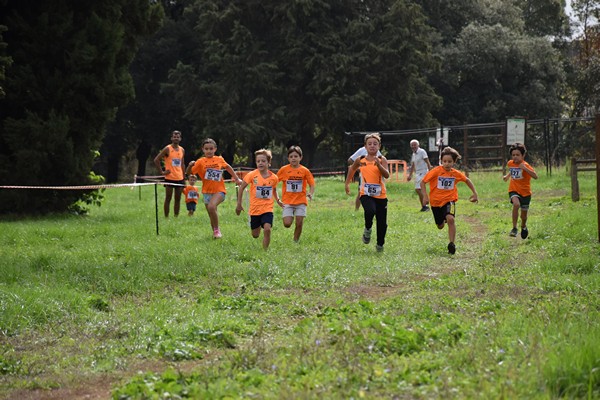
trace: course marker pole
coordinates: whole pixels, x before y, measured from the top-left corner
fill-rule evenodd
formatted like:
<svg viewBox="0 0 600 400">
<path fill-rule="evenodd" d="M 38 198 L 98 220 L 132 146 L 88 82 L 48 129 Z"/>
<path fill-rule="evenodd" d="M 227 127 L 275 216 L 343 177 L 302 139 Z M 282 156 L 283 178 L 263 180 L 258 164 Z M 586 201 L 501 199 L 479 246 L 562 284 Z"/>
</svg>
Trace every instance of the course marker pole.
<svg viewBox="0 0 600 400">
<path fill-rule="evenodd" d="M 158 214 L 158 210 L 157 191 L 157 184 L 154 185 L 155 203 L 155 212 L 156 230 L 156 234 L 159 235 L 159 229 Z"/>
</svg>

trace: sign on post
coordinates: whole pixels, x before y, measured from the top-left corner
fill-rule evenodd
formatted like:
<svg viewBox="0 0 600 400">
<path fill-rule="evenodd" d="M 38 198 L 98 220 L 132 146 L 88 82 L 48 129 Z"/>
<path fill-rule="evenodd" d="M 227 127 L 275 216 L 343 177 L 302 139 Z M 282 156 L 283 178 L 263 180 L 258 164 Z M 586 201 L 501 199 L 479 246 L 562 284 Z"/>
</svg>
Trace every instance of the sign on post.
<svg viewBox="0 0 600 400">
<path fill-rule="evenodd" d="M 506 145 L 511 145 L 518 142 L 524 144 L 525 140 L 525 132 L 526 122 L 525 118 L 510 118 L 506 120 L 506 129 L 507 141 Z"/>
</svg>

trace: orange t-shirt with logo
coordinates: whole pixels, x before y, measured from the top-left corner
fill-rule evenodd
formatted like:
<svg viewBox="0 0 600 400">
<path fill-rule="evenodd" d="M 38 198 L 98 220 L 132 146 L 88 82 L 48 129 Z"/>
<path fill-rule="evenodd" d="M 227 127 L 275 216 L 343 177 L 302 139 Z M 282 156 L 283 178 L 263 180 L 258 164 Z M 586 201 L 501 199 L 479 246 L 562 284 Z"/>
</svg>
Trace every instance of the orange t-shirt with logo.
<svg viewBox="0 0 600 400">
<path fill-rule="evenodd" d="M 195 202 L 193 203 L 198 203 L 199 194 L 198 191 L 198 187 L 189 185 L 184 188 L 183 193 L 184 194 L 186 203 Z"/>
<path fill-rule="evenodd" d="M 180 146 L 174 149 L 173 145 L 168 145 L 169 149 L 168 155 L 164 157 L 164 161 L 165 169 L 170 170 L 169 174 L 165 176 L 165 179 L 176 181 L 180 181 L 184 179 L 184 172 L 183 168 L 184 156 L 184 149 Z"/>
<path fill-rule="evenodd" d="M 374 161 L 368 161 L 364 156 L 360 160 L 359 168 L 362 179 L 361 178 L 360 194 L 361 196 L 366 195 L 373 198 L 384 199 L 386 198 L 386 189 L 384 179 Z"/>
<path fill-rule="evenodd" d="M 202 193 L 212 194 L 220 192 L 226 193 L 226 190 L 223 178 L 223 171 L 229 164 L 220 156 L 215 156 L 211 157 L 202 157 L 198 159 L 192 167 L 191 172 L 197 175 L 202 181 Z"/>
<path fill-rule="evenodd" d="M 509 160 L 507 164 L 510 174 L 510 179 L 508 191 L 511 192 L 515 192 L 524 197 L 532 195 L 530 182 L 531 180 L 531 175 L 525 171 L 519 168 L 518 164 L 514 163 L 514 160 Z M 527 162 L 523 161 L 524 166 L 530 169 L 535 171 Z"/>
<path fill-rule="evenodd" d="M 259 170 L 255 169 L 244 176 L 244 181 L 249 185 L 250 203 L 249 215 L 254 216 L 264 214 L 268 212 L 273 212 L 274 198 L 274 192 L 279 181 L 277 175 L 270 171 L 268 171 L 269 174 L 267 178 L 263 178 Z"/>
<path fill-rule="evenodd" d="M 458 200 L 458 192 L 456 184 L 460 182 L 466 182 L 468 178 L 461 172 L 453 168 L 449 172 L 442 166 L 437 166 L 428 172 L 423 179 L 423 182 L 430 184 L 430 203 L 432 207 L 440 207 L 450 202 Z"/>
<path fill-rule="evenodd" d="M 302 204 L 307 205 L 306 195 L 307 185 L 314 186 L 314 178 L 311 172 L 305 167 L 299 164 L 298 168 L 294 168 L 291 164 L 289 164 L 282 167 L 277 173 L 278 179 L 283 183 L 281 200 L 284 204 L 293 205 L 298 205 Z"/>
</svg>

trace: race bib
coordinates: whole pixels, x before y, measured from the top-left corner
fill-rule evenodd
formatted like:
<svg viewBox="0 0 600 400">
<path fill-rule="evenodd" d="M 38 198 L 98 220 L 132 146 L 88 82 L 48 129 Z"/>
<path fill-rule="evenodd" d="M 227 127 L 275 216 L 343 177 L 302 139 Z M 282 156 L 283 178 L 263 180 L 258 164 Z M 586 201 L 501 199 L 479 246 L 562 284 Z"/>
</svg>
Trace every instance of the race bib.
<svg viewBox="0 0 600 400">
<path fill-rule="evenodd" d="M 455 186 L 455 178 L 451 177 L 440 177 L 442 176 L 438 177 L 438 181 L 437 188 L 443 190 L 453 190 Z"/>
<path fill-rule="evenodd" d="M 303 191 L 302 190 L 302 181 L 298 180 L 287 180 L 286 183 L 286 188 L 287 192 L 291 192 L 295 193 Z"/>
<path fill-rule="evenodd" d="M 255 197 L 261 199 L 271 199 L 272 197 L 273 191 L 273 187 L 271 186 L 257 186 L 256 189 L 256 193 Z"/>
<path fill-rule="evenodd" d="M 177 158 L 173 158 L 172 161 L 172 166 L 175 167 L 181 167 L 181 159 Z"/>
<path fill-rule="evenodd" d="M 519 168 L 510 168 L 510 172 L 512 180 L 513 179 L 522 179 L 523 177 L 523 170 Z"/>
<path fill-rule="evenodd" d="M 188 196 L 187 194 L 188 199 L 198 199 L 199 197 L 198 192 L 194 191 L 192 191 L 188 192 Z"/>
<path fill-rule="evenodd" d="M 379 184 L 365 184 L 364 187 L 364 191 L 365 195 L 369 196 L 373 196 L 375 197 L 381 195 L 382 189 L 381 185 Z"/>
<path fill-rule="evenodd" d="M 208 168 L 205 173 L 204 178 L 205 180 L 216 181 L 221 181 L 223 173 L 223 170 L 218 169 L 214 169 Z"/>
</svg>

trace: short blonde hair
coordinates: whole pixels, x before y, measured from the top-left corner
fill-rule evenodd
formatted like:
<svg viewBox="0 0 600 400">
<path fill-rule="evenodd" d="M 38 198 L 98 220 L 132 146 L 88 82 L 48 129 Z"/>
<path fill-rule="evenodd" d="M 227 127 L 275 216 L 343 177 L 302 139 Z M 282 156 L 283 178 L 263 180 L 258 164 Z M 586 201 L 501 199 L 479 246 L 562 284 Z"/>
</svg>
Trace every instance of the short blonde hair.
<svg viewBox="0 0 600 400">
<path fill-rule="evenodd" d="M 256 151 L 255 150 L 254 156 L 255 154 L 255 158 L 259 155 L 265 155 L 267 159 L 268 163 L 270 163 L 272 158 L 272 154 L 270 150 L 266 149 L 263 148 Z"/>
</svg>

